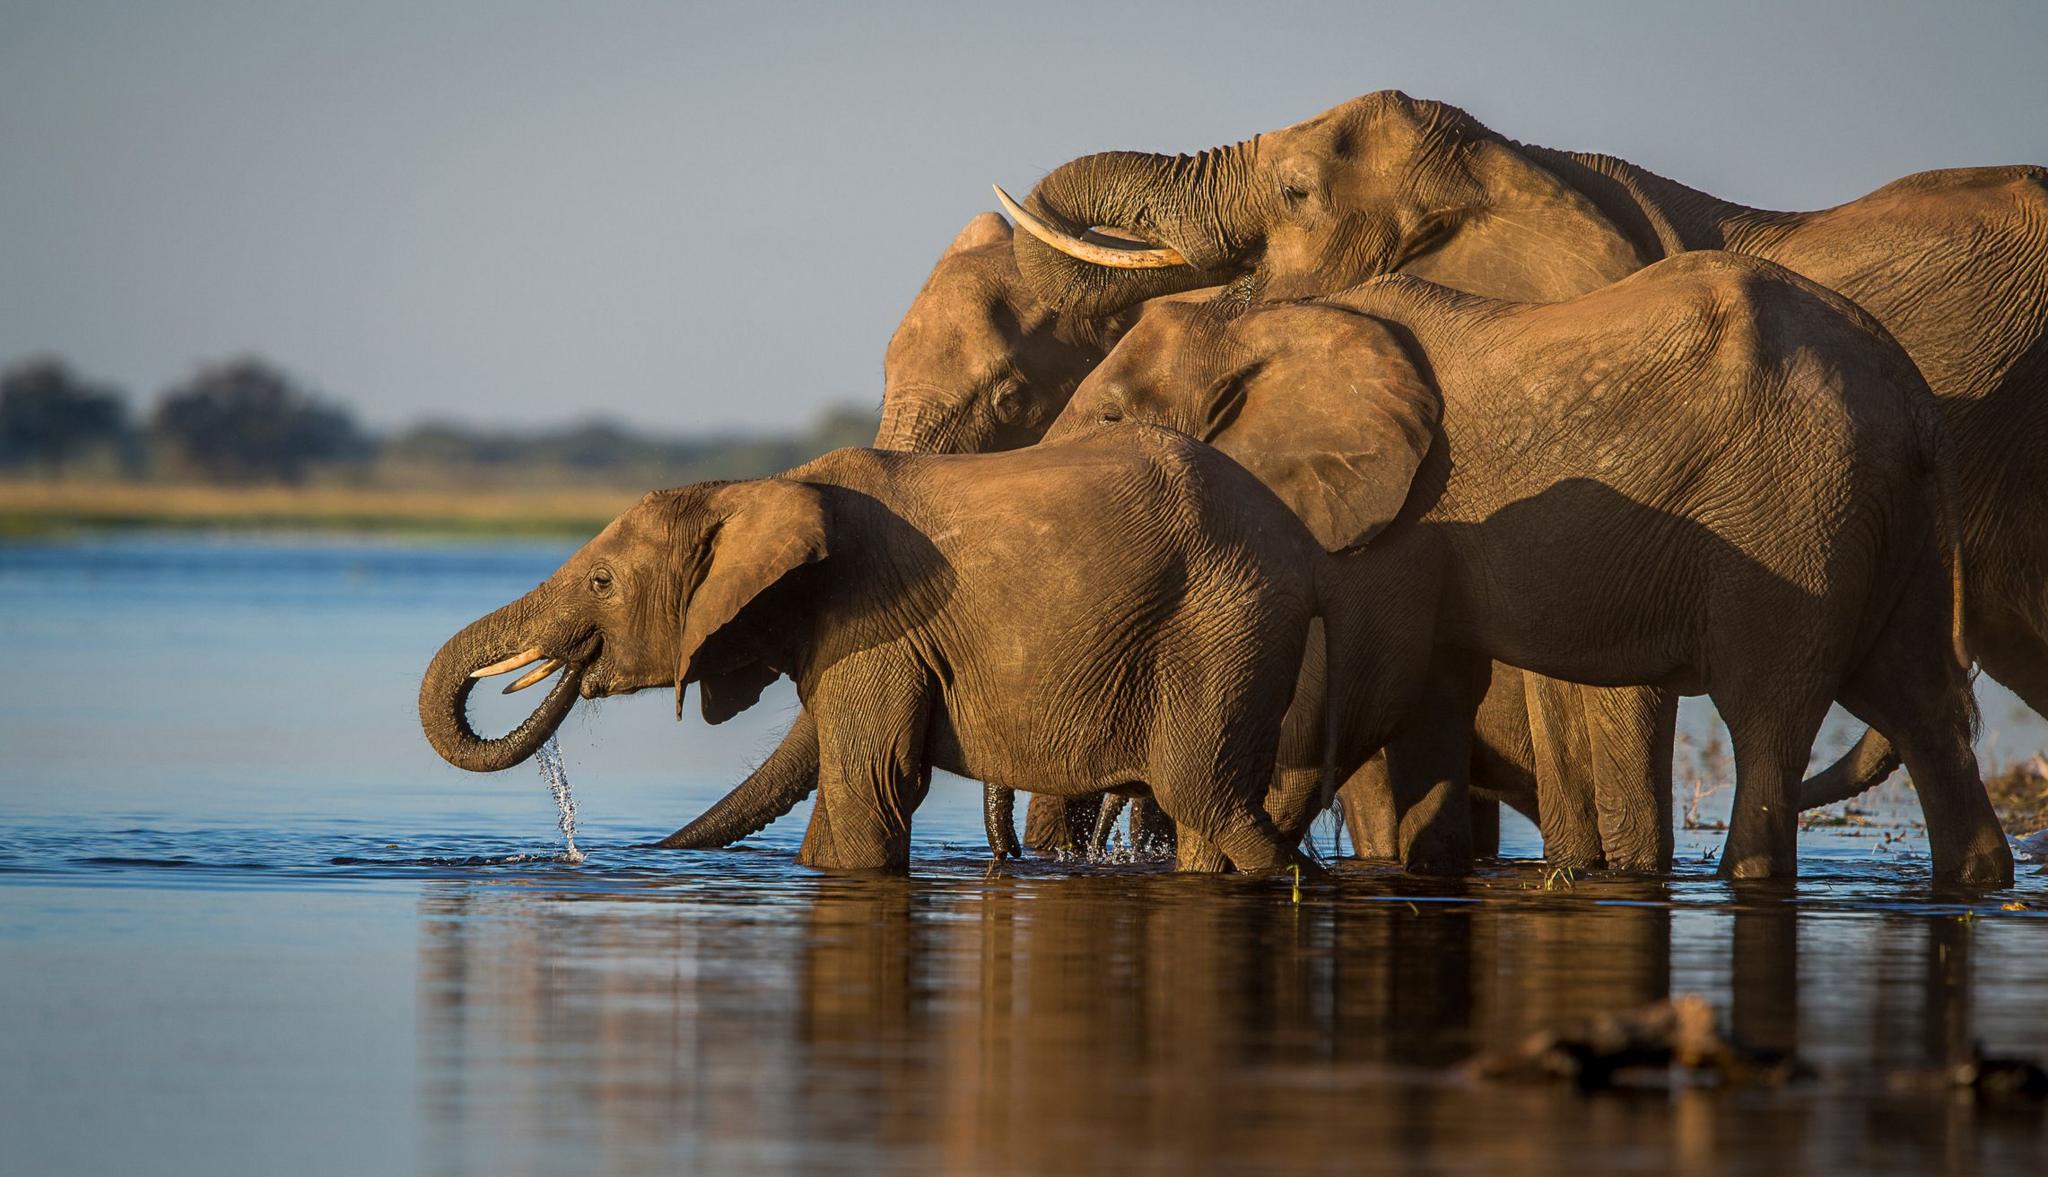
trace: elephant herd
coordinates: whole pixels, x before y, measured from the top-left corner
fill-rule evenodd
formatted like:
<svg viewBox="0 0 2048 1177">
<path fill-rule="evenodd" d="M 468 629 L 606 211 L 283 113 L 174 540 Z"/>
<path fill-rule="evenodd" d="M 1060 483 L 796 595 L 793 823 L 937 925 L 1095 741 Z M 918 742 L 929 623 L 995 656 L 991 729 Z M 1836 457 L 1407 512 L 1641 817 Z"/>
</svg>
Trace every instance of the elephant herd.
<svg viewBox="0 0 2048 1177">
<path fill-rule="evenodd" d="M 889 343 L 877 449 L 840 451 L 773 478 L 649 494 L 532 592 L 451 637 L 421 683 L 421 723 L 437 752 L 465 769 L 500 770 L 532 755 L 578 699 L 671 685 L 697 682 L 709 722 L 743 710 L 780 674 L 794 678 L 804 707 L 785 740 L 749 778 L 663 845 L 706 848 L 738 841 L 818 793 L 799 860 L 822 867 L 906 869 L 912 815 L 936 766 L 985 781 L 991 849 L 1018 855 L 1010 789 L 1034 792 L 1025 842 L 1042 849 L 1103 837 L 1122 799 L 1173 842 L 1182 869 L 1270 870 L 1296 862 L 1310 822 L 1339 798 L 1357 850 L 1423 873 L 1461 874 L 1493 847 L 1499 802 L 1537 822 L 1548 860 L 1576 868 L 1670 870 L 1672 745 L 1678 696 L 1707 694 L 1729 726 L 1737 780 L 1721 874 L 1738 878 L 1794 875 L 1798 811 L 1853 796 L 1904 763 L 1921 803 L 1937 880 L 1981 888 L 2010 884 L 2013 861 L 1974 762 L 1970 662 L 2048 713 L 2048 328 L 2048 170 L 2024 165 L 1920 173 L 1820 213 L 1771 212 L 1727 203 L 1612 157 L 1516 144 L 1451 106 L 1382 91 L 1293 126 L 1191 156 L 1109 151 L 1057 167 L 1023 200 L 973 218 L 944 253 Z M 529 667 L 512 690 L 561 674 L 532 716 L 503 738 L 475 734 L 465 704 L 479 678 Z M 1840 762 L 1802 781 L 1818 729 L 1835 702 L 1869 726 Z"/>
</svg>

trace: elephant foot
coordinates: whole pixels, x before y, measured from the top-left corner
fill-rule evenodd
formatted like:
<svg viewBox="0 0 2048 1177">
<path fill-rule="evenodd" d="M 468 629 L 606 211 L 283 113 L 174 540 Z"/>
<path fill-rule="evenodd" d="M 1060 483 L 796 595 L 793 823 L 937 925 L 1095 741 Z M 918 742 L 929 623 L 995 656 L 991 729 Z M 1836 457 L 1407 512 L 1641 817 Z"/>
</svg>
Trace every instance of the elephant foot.
<svg viewBox="0 0 2048 1177">
<path fill-rule="evenodd" d="M 2010 887 L 2014 884 L 2015 870 L 2010 848 L 2000 834 L 1997 844 L 1974 847 L 1956 864 L 1937 864 L 1934 874 L 1936 884 L 1968 890 L 1995 890 Z"/>
<path fill-rule="evenodd" d="M 1737 855 L 1724 855 L 1716 873 L 1719 878 L 1731 880 L 1765 880 L 1774 879 L 1791 880 L 1797 877 L 1796 862 L 1782 867 L 1768 855 L 1760 853 Z"/>
<path fill-rule="evenodd" d="M 797 865 L 821 870 L 875 872 L 903 875 L 909 871 L 909 840 L 907 832 L 895 837 L 860 838 L 841 838 L 836 835 L 826 807 L 822 804 L 814 808 L 812 818 L 796 856 Z"/>
<path fill-rule="evenodd" d="M 1431 823 L 1415 833 L 1409 840 L 1402 857 L 1403 868 L 1409 874 L 1433 877 L 1465 877 L 1472 873 L 1475 862 L 1471 840 L 1465 828 L 1445 829 L 1443 823 Z"/>
</svg>

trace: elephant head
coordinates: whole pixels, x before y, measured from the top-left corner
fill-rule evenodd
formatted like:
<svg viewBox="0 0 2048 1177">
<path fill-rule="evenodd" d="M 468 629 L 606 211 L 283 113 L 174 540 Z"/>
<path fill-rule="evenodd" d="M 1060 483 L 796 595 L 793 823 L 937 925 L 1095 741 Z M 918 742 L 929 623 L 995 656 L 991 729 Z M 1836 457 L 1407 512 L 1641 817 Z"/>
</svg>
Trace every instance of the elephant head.
<svg viewBox="0 0 2048 1177">
<path fill-rule="evenodd" d="M 1233 315 L 1225 304 L 1165 306 L 1147 313 L 1075 394 L 1047 439 L 1102 422 L 1141 420 L 1165 424 L 1203 440 L 1235 459 L 1287 503 L 1327 550 L 1340 551 L 1364 544 L 1400 515 L 1438 431 L 1442 407 L 1438 392 L 1386 323 L 1341 305 L 1300 303 L 1251 307 Z"/>
<path fill-rule="evenodd" d="M 1280 300 L 1331 293 L 1396 269 L 1471 292 L 1524 301 L 1556 301 L 1608 284 L 1650 260 L 1613 219 L 1536 159 L 1456 108 L 1387 91 L 1355 99 L 1300 124 L 1190 156 L 1113 152 L 1081 157 L 1050 172 L 1013 214 L 1028 232 L 1016 240 L 1017 264 L 1026 284 L 1063 313 L 1102 315 L 1169 292 L 1229 281 L 1244 299 Z M 1106 229 L 1142 242 L 1113 244 L 1100 235 Z"/>
<path fill-rule="evenodd" d="M 1015 448 L 1035 442 L 1058 413 L 1072 391 L 1113 342 L 1119 323 L 1073 315 L 1060 316 L 1024 284 L 1017 270 L 1010 226 L 1000 215 L 987 211 L 970 220 L 944 252 L 892 337 L 884 359 L 884 407 L 876 447 L 921 452 L 985 452 Z"/>
<path fill-rule="evenodd" d="M 792 573 L 827 556 L 825 501 L 816 487 L 782 478 L 740 483 L 710 483 L 651 494 L 614 521 L 532 592 L 465 627 L 445 643 L 423 677 L 419 699 L 421 725 L 432 747 L 452 765 L 474 771 L 497 771 L 524 761 L 556 730 L 578 698 L 596 698 L 674 684 L 679 716 L 683 686 L 700 681 L 704 718 L 715 724 L 746 708 L 795 659 L 794 633 L 769 593 Z M 467 718 L 466 701 L 480 679 L 530 667 L 506 692 L 524 689 L 559 671 L 560 676 L 535 711 L 507 735 L 495 739 L 478 736 Z"/>
</svg>

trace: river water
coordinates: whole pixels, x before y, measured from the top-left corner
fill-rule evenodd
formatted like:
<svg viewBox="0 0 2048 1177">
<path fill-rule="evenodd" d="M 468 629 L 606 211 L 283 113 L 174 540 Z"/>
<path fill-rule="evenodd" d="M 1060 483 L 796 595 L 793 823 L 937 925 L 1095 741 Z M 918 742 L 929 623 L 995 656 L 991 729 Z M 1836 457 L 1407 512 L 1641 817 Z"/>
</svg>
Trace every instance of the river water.
<svg viewBox="0 0 2048 1177">
<path fill-rule="evenodd" d="M 989 873 L 974 785 L 944 779 L 919 813 L 910 880 L 845 879 L 793 867 L 802 810 L 736 851 L 670 852 L 640 848 L 695 813 L 772 744 L 794 707 L 786 685 L 725 727 L 680 722 L 661 693 L 581 708 L 560 733 L 585 862 L 563 862 L 554 802 L 531 766 L 484 778 L 443 766 L 416 730 L 417 675 L 447 633 L 542 579 L 572 546 L 135 536 L 0 546 L 0 1051 L 0 1167 L 9 1172 L 302 1173 L 416 1172 L 1051 1171 L 1990 1171 L 2048 1158 L 2042 1104 L 1986 1102 L 1941 1089 L 1934 1075 L 1981 1043 L 1989 1054 L 2048 1056 L 2048 873 L 2027 861 L 2015 891 L 1973 900 L 1929 892 L 1924 846 L 1911 827 L 1809 831 L 1797 888 L 1733 888 L 1710 877 L 1718 832 L 1681 834 L 1682 872 L 1670 882 L 1547 879 L 1527 826 L 1510 821 L 1503 862 L 1460 884 L 1425 883 L 1362 867 L 1310 886 L 1172 875 L 1156 865 L 1025 864 Z M 1473 1084 L 1455 1064 L 1545 1026 L 1685 992 L 1704 995 L 1746 1044 L 1798 1053 L 1814 1076 L 1781 1088 L 1689 1086 L 1585 1094 L 1558 1086 Z M 1987 760 L 2048 746 L 2048 733 L 1995 688 L 1985 690 Z M 520 703 L 479 691 L 480 726 L 509 726 Z M 1688 705 L 1694 746 L 1711 742 L 1711 712 Z"/>
</svg>

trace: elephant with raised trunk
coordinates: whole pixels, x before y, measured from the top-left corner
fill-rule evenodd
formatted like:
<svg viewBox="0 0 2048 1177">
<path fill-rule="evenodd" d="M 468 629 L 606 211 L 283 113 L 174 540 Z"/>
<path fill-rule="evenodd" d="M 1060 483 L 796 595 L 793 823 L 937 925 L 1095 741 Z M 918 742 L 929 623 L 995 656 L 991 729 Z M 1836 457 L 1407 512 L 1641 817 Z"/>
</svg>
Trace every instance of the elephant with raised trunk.
<svg viewBox="0 0 2048 1177">
<path fill-rule="evenodd" d="M 1710 695 L 1731 729 L 1738 783 L 1721 873 L 1734 879 L 1794 875 L 1799 781 L 1827 707 L 1837 700 L 1899 746 L 1920 796 L 1938 879 L 1976 886 L 2010 885 L 2013 861 L 1978 774 L 1971 743 L 1973 715 L 1953 586 L 1955 552 L 1935 402 L 1911 361 L 1877 323 L 1848 301 L 1769 262 L 1726 252 L 1698 252 L 1663 261 L 1603 290 L 1555 304 L 1484 299 L 1406 276 L 1383 277 L 1334 298 L 1240 308 L 1183 304 L 1148 313 L 1077 391 L 1046 442 L 1107 423 L 1162 422 L 1213 443 L 1277 493 L 1329 551 L 1346 552 L 1324 605 L 1338 770 L 1349 773 L 1384 745 L 1405 861 L 1454 874 L 1470 867 L 1465 790 L 1471 728 L 1494 660 L 1569 682 Z M 1266 806 L 1284 836 L 1300 835 L 1324 799 L 1300 765 L 1283 762 Z"/>
<path fill-rule="evenodd" d="M 1610 156 L 1545 148 L 1504 139 L 1458 108 L 1387 91 L 1351 100 L 1305 122 L 1191 156 L 1119 151 L 1081 157 L 1048 173 L 1018 211 L 1017 259 L 1023 279 L 1064 314 L 1104 316 L 1164 294 L 1225 283 L 1238 301 L 1323 295 L 1378 273 L 1400 271 L 1473 293 L 1526 301 L 1560 300 L 1601 288 L 1654 261 L 1690 250 L 1720 249 L 1767 258 L 1848 297 L 1876 317 L 1913 358 L 1940 402 L 1954 468 L 1966 578 L 1965 625 L 1972 655 L 2035 710 L 2048 716 L 2048 194 L 2048 171 L 2034 165 L 1956 169 L 1912 174 L 1854 201 L 1818 212 L 1777 212 L 1724 201 Z M 1899 763 L 1893 750 L 1874 732 L 1802 794 L 1806 806 L 1838 801 L 1875 783 Z M 1645 714 L 1672 704 L 1646 694 L 1632 701 L 1538 683 L 1539 691 L 1581 696 L 1577 717 L 1552 709 L 1575 730 L 1548 733 L 1552 744 L 1599 738 L 1615 714 L 1646 731 Z M 1606 758 L 1638 759 L 1626 740 L 1610 741 Z M 1651 757 L 1666 785 L 1669 759 Z"/>
<path fill-rule="evenodd" d="M 698 683 L 704 717 L 715 724 L 750 706 L 780 674 L 792 677 L 817 735 L 820 793 L 798 860 L 825 868 L 906 870 L 912 819 L 934 768 L 1071 797 L 1142 788 L 1209 856 L 1185 864 L 1263 872 L 1304 863 L 1262 811 L 1286 710 L 1329 563 L 1303 526 L 1241 466 L 1172 430 L 1134 428 L 1083 432 L 1064 443 L 999 454 L 948 457 L 843 449 L 775 478 L 657 491 L 611 524 L 534 591 L 456 633 L 435 656 L 420 685 L 420 720 L 431 745 L 455 766 L 481 771 L 503 769 L 533 754 L 577 700 L 664 687 Z M 537 709 L 507 736 L 487 740 L 470 728 L 465 701 L 480 678 L 531 668 L 510 690 L 560 675 Z"/>
</svg>

